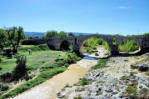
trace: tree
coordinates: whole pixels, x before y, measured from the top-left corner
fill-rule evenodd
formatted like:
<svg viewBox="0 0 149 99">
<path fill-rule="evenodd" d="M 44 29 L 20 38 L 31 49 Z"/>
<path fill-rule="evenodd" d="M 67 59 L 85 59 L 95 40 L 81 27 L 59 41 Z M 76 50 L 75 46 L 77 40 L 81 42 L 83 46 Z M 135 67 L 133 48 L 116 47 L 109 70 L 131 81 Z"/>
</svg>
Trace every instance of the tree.
<svg viewBox="0 0 149 99">
<path fill-rule="evenodd" d="M 21 40 L 26 38 L 25 37 L 24 31 L 22 27 L 18 27 L 17 31 L 18 35 L 17 40 L 17 45 L 19 45 Z"/>
<path fill-rule="evenodd" d="M 9 43 L 10 47 L 12 47 L 13 54 L 17 53 L 20 42 L 20 41 L 24 39 L 25 37 L 24 31 L 22 27 L 17 27 L 19 28 L 15 27 L 13 27 L 6 30 L 7 31 Z"/>
<path fill-rule="evenodd" d="M 53 37 L 57 37 L 58 35 L 57 31 L 53 30 L 49 31 L 45 34 L 45 37 L 49 38 Z"/>
<path fill-rule="evenodd" d="M 63 31 L 60 31 L 59 36 L 60 37 L 67 37 L 67 33 Z"/>
<path fill-rule="evenodd" d="M 0 48 L 2 51 L 7 41 L 7 33 L 4 29 L 0 29 Z"/>
<path fill-rule="evenodd" d="M 149 36 L 149 33 L 145 33 L 144 36 Z"/>
<path fill-rule="evenodd" d="M 75 35 L 71 32 L 67 35 L 70 36 L 74 37 Z"/>
</svg>

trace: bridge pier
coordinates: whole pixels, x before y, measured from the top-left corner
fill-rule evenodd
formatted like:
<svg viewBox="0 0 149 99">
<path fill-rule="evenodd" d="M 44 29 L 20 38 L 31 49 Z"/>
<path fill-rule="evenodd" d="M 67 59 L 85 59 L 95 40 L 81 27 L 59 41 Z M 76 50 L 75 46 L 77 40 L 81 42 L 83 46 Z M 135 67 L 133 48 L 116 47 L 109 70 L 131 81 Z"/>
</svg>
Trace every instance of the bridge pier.
<svg viewBox="0 0 149 99">
<path fill-rule="evenodd" d="M 119 55 L 119 53 L 118 46 L 116 45 L 112 45 L 111 47 L 110 45 L 111 51 L 111 55 Z"/>
</svg>

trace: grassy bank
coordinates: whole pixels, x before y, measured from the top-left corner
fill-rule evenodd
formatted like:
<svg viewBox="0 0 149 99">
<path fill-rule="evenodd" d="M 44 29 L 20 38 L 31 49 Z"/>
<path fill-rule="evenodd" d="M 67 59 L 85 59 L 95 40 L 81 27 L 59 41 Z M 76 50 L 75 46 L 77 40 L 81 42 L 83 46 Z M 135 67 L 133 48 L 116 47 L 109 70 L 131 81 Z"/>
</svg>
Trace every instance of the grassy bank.
<svg viewBox="0 0 149 99">
<path fill-rule="evenodd" d="M 22 54 L 26 56 L 27 57 L 27 61 L 26 65 L 27 69 L 27 72 L 29 76 L 29 78 L 28 80 L 22 79 L 20 79 L 19 84 L 19 86 L 12 86 L 10 85 L 15 84 L 19 82 L 14 81 L 10 82 L 8 82 L 10 89 L 5 91 L 1 93 L 0 98 L 0 99 L 4 99 L 6 98 L 15 96 L 22 92 L 31 88 L 45 81 L 55 75 L 66 70 L 66 68 L 70 65 L 68 64 L 74 63 L 80 59 L 77 55 L 73 53 L 57 51 L 53 51 L 45 47 L 44 48 L 40 48 L 39 46 L 28 45 L 30 46 L 22 46 L 19 51 L 19 55 Z M 11 72 L 13 72 L 17 64 L 16 63 L 16 58 L 14 58 L 18 55 L 14 56 L 10 59 L 9 59 L 5 57 L 2 58 L 2 62 L 0 64 L 1 69 L 0 72 L 0 76 L 3 75 L 4 75 L 9 72 L 11 75 Z M 31 49 L 32 49 L 32 55 L 29 55 L 28 51 L 26 50 Z M 1 83 L 4 85 L 4 82 Z M 21 81 L 21 84 L 20 82 Z"/>
<path fill-rule="evenodd" d="M 47 71 L 45 71 L 39 74 L 35 79 L 31 80 L 30 80 L 27 82 L 19 86 L 13 90 L 10 91 L 6 94 L 0 97 L 0 99 L 4 99 L 10 97 L 12 97 L 18 95 L 18 94 L 23 92 L 33 87 L 42 83 L 53 76 L 57 74 L 66 70 L 66 67 L 57 67 L 51 70 L 47 69 Z"/>
</svg>

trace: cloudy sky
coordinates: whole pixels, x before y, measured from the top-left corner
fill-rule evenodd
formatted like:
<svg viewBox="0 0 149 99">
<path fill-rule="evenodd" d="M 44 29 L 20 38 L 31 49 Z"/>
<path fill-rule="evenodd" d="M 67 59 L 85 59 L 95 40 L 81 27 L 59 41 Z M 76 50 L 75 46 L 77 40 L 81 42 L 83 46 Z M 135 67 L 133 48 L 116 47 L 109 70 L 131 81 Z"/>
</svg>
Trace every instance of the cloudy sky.
<svg viewBox="0 0 149 99">
<path fill-rule="evenodd" d="M 97 33 L 113 34 L 117 34 L 117 33 L 125 35 L 130 34 L 139 34 L 147 32 L 149 32 L 149 0 L 0 0 L 0 26 L 1 28 L 5 27 L 18 26 L 23 26 L 25 31 L 36 32 L 45 32 L 48 30 L 54 30 L 61 31 L 61 30 L 69 32 L 77 32 L 90 33 L 94 33 L 99 32 Z"/>
</svg>

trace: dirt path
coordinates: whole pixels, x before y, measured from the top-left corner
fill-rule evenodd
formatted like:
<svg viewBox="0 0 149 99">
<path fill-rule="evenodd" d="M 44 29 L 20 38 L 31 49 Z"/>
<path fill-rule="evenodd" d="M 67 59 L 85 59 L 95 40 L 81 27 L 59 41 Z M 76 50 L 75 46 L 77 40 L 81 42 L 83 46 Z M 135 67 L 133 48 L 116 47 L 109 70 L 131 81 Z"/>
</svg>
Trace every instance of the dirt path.
<svg viewBox="0 0 149 99">
<path fill-rule="evenodd" d="M 93 60 L 83 59 L 81 60 L 75 64 L 73 64 L 64 72 L 57 75 L 43 83 L 23 93 L 19 95 L 12 99 L 56 99 L 56 93 L 57 93 L 68 84 L 68 85 L 72 85 L 78 82 L 78 80 L 86 74 L 88 69 L 92 66 L 96 64 L 97 62 L 97 60 Z"/>
</svg>

